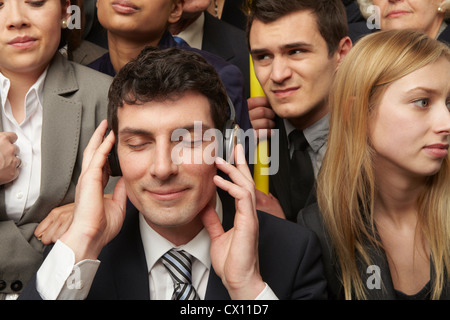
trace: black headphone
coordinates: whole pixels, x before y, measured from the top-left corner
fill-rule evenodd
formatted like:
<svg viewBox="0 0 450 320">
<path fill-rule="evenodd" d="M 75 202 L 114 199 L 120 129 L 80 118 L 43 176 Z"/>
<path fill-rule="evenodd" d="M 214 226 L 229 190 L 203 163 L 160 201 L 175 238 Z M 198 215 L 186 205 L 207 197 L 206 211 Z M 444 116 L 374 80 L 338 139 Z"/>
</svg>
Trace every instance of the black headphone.
<svg viewBox="0 0 450 320">
<path fill-rule="evenodd" d="M 233 150 L 237 144 L 241 143 L 240 130 L 239 126 L 236 122 L 236 114 L 234 106 L 230 98 L 227 97 L 229 109 L 230 109 L 230 115 L 226 122 L 222 131 L 223 140 L 221 142 L 224 144 L 221 147 L 223 151 L 223 158 L 228 162 L 233 162 L 234 156 Z M 122 172 L 120 166 L 119 160 L 117 154 L 117 139 L 112 149 L 108 155 L 108 160 L 110 168 L 110 176 L 122 176 Z M 108 131 L 108 132 L 112 129 L 109 129 Z"/>
</svg>

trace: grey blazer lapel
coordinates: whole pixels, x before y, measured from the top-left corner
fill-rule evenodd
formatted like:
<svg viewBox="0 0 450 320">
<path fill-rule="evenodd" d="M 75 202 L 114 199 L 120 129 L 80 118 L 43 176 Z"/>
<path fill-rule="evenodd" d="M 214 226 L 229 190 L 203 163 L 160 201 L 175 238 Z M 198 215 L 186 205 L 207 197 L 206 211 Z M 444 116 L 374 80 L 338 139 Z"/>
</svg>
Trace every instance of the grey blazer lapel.
<svg viewBox="0 0 450 320">
<path fill-rule="evenodd" d="M 82 105 L 80 101 L 71 98 L 71 94 L 78 90 L 78 84 L 72 66 L 58 53 L 54 58 L 49 68 L 45 83 L 43 97 L 43 116 L 41 146 L 42 169 L 41 178 L 41 190 L 39 198 L 33 206 L 23 217 L 21 222 L 27 222 L 27 217 L 32 217 L 34 221 L 39 221 L 46 216 L 51 209 L 61 203 L 69 188 L 77 156 L 80 133 L 82 109 Z"/>
</svg>

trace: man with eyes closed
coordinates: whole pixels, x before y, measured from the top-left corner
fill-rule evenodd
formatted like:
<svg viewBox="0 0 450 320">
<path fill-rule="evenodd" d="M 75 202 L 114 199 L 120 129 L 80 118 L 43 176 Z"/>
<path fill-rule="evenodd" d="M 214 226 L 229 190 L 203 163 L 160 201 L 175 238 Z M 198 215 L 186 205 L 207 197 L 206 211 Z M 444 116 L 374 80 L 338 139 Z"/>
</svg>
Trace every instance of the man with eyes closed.
<svg viewBox="0 0 450 320">
<path fill-rule="evenodd" d="M 290 179 L 303 180 L 292 173 L 309 171 L 312 184 L 320 168 L 327 144 L 328 124 L 328 105 L 327 98 L 331 82 L 340 63 L 352 46 L 351 41 L 346 34 L 348 30 L 345 9 L 341 1 L 315 0 L 253 0 L 249 6 L 248 11 L 247 37 L 250 51 L 254 64 L 255 73 L 264 91 L 266 97 L 256 97 L 248 99 L 250 118 L 254 129 L 279 129 L 280 153 L 280 169 L 277 174 L 269 177 L 269 196 L 257 191 L 257 208 L 274 214 L 295 222 L 298 211 L 305 206 L 314 194 L 312 188 L 306 186 L 301 190 L 290 184 Z M 290 160 L 293 154 L 293 145 L 288 138 L 295 129 L 301 131 L 308 144 L 305 150 L 310 159 L 309 170 L 303 166 L 299 169 L 290 169 Z"/>
<path fill-rule="evenodd" d="M 214 129 L 219 133 L 225 125 L 228 106 L 226 91 L 214 68 L 196 53 L 174 48 L 163 50 L 145 48 L 137 58 L 124 66 L 114 79 L 109 95 L 108 120 L 112 131 L 105 139 L 106 123 L 100 124 L 84 153 L 83 168 L 77 189 L 73 223 L 51 250 L 37 274 L 20 298 L 25 299 L 153 299 L 157 300 L 180 299 L 326 299 L 326 289 L 318 240 L 310 230 L 255 209 L 255 186 L 241 144 L 235 147 L 235 166 L 216 156 L 213 163 L 193 159 L 195 152 L 200 151 L 207 158 L 220 136 L 210 139 L 206 139 L 207 130 Z M 112 148 L 116 148 L 122 175 L 116 186 L 112 199 L 103 197 L 103 185 L 108 154 Z M 227 174 L 231 180 L 226 180 L 217 175 L 218 168 Z M 202 127 L 201 133 L 195 126 L 200 122 Z"/>
</svg>

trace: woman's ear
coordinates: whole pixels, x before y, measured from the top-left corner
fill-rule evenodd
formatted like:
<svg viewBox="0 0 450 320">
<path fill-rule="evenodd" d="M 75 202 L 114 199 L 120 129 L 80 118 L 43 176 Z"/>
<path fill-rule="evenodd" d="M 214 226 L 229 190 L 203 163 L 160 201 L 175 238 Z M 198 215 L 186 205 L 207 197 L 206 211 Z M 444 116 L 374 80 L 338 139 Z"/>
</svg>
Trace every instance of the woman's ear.
<svg viewBox="0 0 450 320">
<path fill-rule="evenodd" d="M 181 17 L 181 16 L 183 12 L 183 8 L 184 0 L 173 0 L 172 2 L 172 6 L 173 6 L 169 17 L 168 19 L 168 23 L 173 24 L 173 23 L 177 23 Z"/>
<path fill-rule="evenodd" d="M 62 4 L 61 9 L 61 25 L 63 29 L 67 28 L 68 20 L 69 22 L 71 12 L 67 9 L 70 7 L 71 3 L 71 1 L 70 0 L 66 0 L 64 4 Z"/>
</svg>

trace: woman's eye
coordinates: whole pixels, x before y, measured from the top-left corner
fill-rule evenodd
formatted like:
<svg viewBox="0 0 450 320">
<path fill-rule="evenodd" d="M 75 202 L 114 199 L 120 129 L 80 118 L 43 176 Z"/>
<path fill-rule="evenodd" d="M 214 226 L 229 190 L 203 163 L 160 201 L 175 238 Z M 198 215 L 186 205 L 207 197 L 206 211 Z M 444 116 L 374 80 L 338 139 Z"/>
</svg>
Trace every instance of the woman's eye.
<svg viewBox="0 0 450 320">
<path fill-rule="evenodd" d="M 412 102 L 417 106 L 421 108 L 426 108 L 429 104 L 429 100 L 427 99 L 419 99 Z"/>
<path fill-rule="evenodd" d="M 36 7 L 42 7 L 45 3 L 45 1 L 30 1 L 28 2 L 31 6 Z"/>
</svg>

